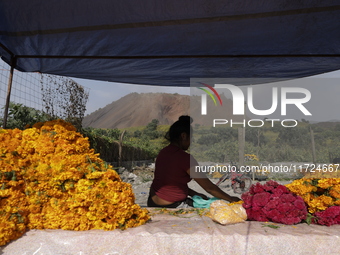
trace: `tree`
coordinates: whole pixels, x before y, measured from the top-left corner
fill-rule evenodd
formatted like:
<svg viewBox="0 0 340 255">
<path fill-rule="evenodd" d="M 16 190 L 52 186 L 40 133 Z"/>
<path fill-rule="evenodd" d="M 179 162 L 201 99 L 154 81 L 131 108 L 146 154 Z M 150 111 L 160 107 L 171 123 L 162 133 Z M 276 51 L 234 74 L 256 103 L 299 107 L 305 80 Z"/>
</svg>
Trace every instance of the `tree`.
<svg viewBox="0 0 340 255">
<path fill-rule="evenodd" d="M 71 123 L 79 130 L 80 130 L 82 126 L 82 122 L 86 109 L 86 104 L 88 99 L 89 93 L 85 91 L 84 87 L 83 87 L 71 79 L 64 77 L 60 77 L 48 75 L 41 75 L 41 88 L 43 97 L 43 101 L 46 113 L 50 115 L 53 119 L 60 118 Z"/>
<path fill-rule="evenodd" d="M 310 135 L 309 130 L 305 127 L 296 127 L 292 128 L 282 128 L 279 133 L 277 140 L 277 141 L 280 145 L 285 144 L 295 147 L 300 148 L 305 148 L 310 145 Z"/>
<path fill-rule="evenodd" d="M 157 130 L 157 127 L 159 123 L 159 120 L 155 119 L 154 119 L 149 123 L 147 124 L 146 129 L 147 130 L 153 131 Z"/>
<path fill-rule="evenodd" d="M 140 136 L 141 138 L 142 132 L 139 130 L 135 130 L 137 131 L 134 131 L 133 137 L 139 138 Z"/>
<path fill-rule="evenodd" d="M 267 140 L 267 139 L 264 135 L 264 133 L 265 129 L 260 127 L 252 127 L 246 129 L 246 142 L 250 142 L 251 143 L 255 146 L 260 147 L 265 144 L 266 144 Z"/>
<path fill-rule="evenodd" d="M 220 140 L 224 141 L 224 142 L 237 140 L 238 134 L 238 133 L 237 129 L 228 127 L 211 127 L 210 129 L 210 133 L 216 134 L 219 138 Z"/>
<path fill-rule="evenodd" d="M 221 140 L 217 134 L 205 134 L 207 135 L 202 135 L 201 137 L 197 139 L 197 143 L 201 145 L 208 145 L 206 146 L 212 145 L 219 142 Z"/>
<path fill-rule="evenodd" d="M 9 107 L 9 111 L 7 121 L 6 128 L 11 129 L 17 128 L 23 130 L 27 125 L 31 126 L 36 123 L 39 122 L 43 122 L 49 120 L 50 116 L 41 111 L 35 109 L 30 107 L 25 106 L 22 104 L 11 102 L 10 101 Z M 2 126 L 2 122 L 3 120 L 0 121 L 1 126 Z"/>
<path fill-rule="evenodd" d="M 158 134 L 157 128 L 159 121 L 157 119 L 153 119 L 150 123 L 149 122 L 144 130 L 143 134 L 146 136 L 150 139 L 155 139 L 159 137 L 159 132 Z"/>
</svg>

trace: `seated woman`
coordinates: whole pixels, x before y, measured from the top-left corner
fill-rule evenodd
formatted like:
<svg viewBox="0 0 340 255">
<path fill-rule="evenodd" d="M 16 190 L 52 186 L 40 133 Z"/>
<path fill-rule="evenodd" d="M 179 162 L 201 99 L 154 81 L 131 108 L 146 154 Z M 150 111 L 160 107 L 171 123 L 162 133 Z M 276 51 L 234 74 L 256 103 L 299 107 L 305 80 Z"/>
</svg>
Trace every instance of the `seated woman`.
<svg viewBox="0 0 340 255">
<path fill-rule="evenodd" d="M 187 183 L 191 181 L 190 168 L 198 165 L 198 163 L 193 156 L 186 152 L 190 145 L 192 130 L 191 126 L 192 120 L 191 116 L 181 116 L 170 128 L 166 136 L 170 143 L 169 145 L 161 150 L 156 160 L 155 166 L 154 179 L 151 186 L 147 204 L 150 207 L 157 207 L 178 208 L 192 206 L 192 200 L 188 196 L 198 195 L 205 199 L 209 199 L 203 194 L 201 194 L 189 188 Z M 227 194 L 203 175 L 193 176 L 193 178 L 204 190 L 213 196 L 231 202 L 235 202 L 241 200 L 237 197 L 234 197 Z"/>
</svg>

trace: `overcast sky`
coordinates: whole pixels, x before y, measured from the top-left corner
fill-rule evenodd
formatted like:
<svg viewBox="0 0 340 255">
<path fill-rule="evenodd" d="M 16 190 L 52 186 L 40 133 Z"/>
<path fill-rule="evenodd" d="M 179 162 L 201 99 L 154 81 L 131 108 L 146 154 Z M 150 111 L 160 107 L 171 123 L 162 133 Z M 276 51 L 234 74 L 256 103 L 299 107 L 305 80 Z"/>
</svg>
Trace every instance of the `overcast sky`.
<svg viewBox="0 0 340 255">
<path fill-rule="evenodd" d="M 302 116 L 300 111 L 288 108 L 287 111 L 290 115 L 286 117 L 299 119 L 303 118 L 315 121 L 325 121 L 329 120 L 340 119 L 340 70 L 334 72 L 288 82 L 277 84 L 256 85 L 253 89 L 254 97 L 254 107 L 258 109 L 268 109 L 271 105 L 271 99 L 272 87 L 279 87 L 280 92 L 280 86 L 287 87 L 292 86 L 299 87 L 303 87 L 307 89 L 311 92 L 311 100 L 305 106 L 312 114 L 312 116 Z M 190 88 L 154 86 L 137 85 L 89 80 L 73 78 L 76 82 L 89 89 L 89 100 L 87 104 L 87 109 L 86 114 L 89 114 L 111 103 L 132 92 L 143 93 L 158 92 L 167 93 L 190 94 Z M 278 117 L 280 110 L 278 106 L 278 111 L 270 117 Z M 244 93 L 246 97 L 246 87 L 243 87 Z M 231 98 L 231 95 L 225 95 Z"/>
</svg>

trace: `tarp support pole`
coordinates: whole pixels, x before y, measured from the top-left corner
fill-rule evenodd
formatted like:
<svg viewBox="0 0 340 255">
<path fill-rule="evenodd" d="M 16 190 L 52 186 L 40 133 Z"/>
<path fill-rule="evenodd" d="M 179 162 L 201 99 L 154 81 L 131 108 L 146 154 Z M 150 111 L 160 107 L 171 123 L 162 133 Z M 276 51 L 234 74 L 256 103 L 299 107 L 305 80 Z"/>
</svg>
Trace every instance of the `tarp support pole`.
<svg viewBox="0 0 340 255">
<path fill-rule="evenodd" d="M 16 65 L 16 60 L 18 59 L 14 56 L 12 56 L 10 66 L 11 66 L 9 79 L 8 82 L 8 87 L 7 92 L 6 103 L 4 112 L 3 127 L 5 130 L 7 123 L 8 113 L 10 101 L 11 92 L 13 80 L 14 69 Z"/>
</svg>

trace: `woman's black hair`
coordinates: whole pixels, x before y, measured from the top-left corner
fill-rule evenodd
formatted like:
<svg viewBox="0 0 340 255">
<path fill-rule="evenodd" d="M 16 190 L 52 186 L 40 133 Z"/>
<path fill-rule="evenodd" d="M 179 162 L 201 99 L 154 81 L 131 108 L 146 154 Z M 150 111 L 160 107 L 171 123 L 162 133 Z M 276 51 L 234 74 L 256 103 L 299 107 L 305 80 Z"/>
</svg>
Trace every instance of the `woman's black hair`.
<svg viewBox="0 0 340 255">
<path fill-rule="evenodd" d="M 189 135 L 192 131 L 191 122 L 192 124 L 193 120 L 190 116 L 186 115 L 183 115 L 179 117 L 178 121 L 172 124 L 169 130 L 165 136 L 166 139 L 170 142 L 175 142 L 179 140 L 183 132 Z"/>
</svg>

